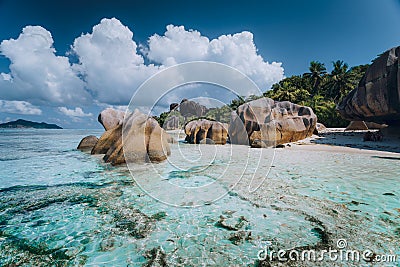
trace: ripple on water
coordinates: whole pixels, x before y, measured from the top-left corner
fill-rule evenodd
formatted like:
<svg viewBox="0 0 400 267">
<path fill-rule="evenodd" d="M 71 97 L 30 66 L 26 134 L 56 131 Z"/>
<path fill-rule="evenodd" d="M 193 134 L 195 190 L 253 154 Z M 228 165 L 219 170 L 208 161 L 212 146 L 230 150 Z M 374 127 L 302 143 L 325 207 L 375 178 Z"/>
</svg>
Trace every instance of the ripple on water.
<svg viewBox="0 0 400 267">
<path fill-rule="evenodd" d="M 246 184 L 252 176 L 246 174 L 231 193 L 212 204 L 193 209 L 172 207 L 159 202 L 142 192 L 125 168 L 113 168 L 103 164 L 96 158 L 73 149 L 81 136 L 88 135 L 84 132 L 72 133 L 60 137 L 62 142 L 55 141 L 47 134 L 44 138 L 51 140 L 43 154 L 36 148 L 29 159 L 20 158 L 12 161 L 0 161 L 0 175 L 4 180 L 0 194 L 0 265 L 19 264 L 29 266 L 42 264 L 79 265 L 95 266 L 102 265 L 127 265 L 138 266 L 148 264 L 165 263 L 171 266 L 195 266 L 199 265 L 232 266 L 254 265 L 258 251 L 265 241 L 274 241 L 277 248 L 314 247 L 332 245 L 338 237 L 346 238 L 353 247 L 364 249 L 368 246 L 375 251 L 399 253 L 400 223 L 399 190 L 398 176 L 400 169 L 393 160 L 365 155 L 324 152 L 307 153 L 286 149 L 277 153 L 271 173 L 256 193 L 248 193 Z M 171 182 L 194 186 L 216 181 L 219 174 L 223 172 L 226 154 L 207 165 L 180 162 L 179 169 L 164 163 L 156 166 Z M 155 173 L 146 165 L 135 170 L 151 179 Z M 260 165 L 261 171 L 267 172 L 270 160 L 266 154 Z M 250 158 L 249 170 L 256 168 L 257 158 Z M 182 145 L 183 152 L 190 153 L 191 147 Z M 230 186 L 227 180 L 218 182 L 225 187 Z M 231 162 L 239 162 L 242 158 L 233 158 Z M 31 146 L 39 146 L 42 142 L 34 142 Z M 233 169 L 232 177 L 240 170 Z M 202 154 L 207 153 L 207 149 L 201 149 Z M 175 192 L 165 192 L 173 197 Z M 32 137 L 26 134 L 26 140 Z M 43 138 L 36 134 L 34 138 Z"/>
</svg>

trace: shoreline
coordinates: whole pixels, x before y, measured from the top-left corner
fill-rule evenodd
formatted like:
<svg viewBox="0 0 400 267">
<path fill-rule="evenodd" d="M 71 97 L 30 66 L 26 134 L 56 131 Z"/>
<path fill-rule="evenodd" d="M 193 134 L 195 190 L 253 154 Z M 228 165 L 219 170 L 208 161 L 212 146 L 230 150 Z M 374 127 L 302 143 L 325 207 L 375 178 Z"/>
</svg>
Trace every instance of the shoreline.
<svg viewBox="0 0 400 267">
<path fill-rule="evenodd" d="M 353 153 L 374 155 L 393 156 L 400 156 L 400 137 L 386 137 L 381 141 L 363 141 L 363 135 L 367 132 L 376 131 L 374 130 L 359 130 L 345 131 L 345 128 L 328 128 L 317 135 L 313 135 L 305 139 L 285 144 L 285 148 L 277 148 L 278 150 L 285 149 L 311 151 L 323 151 L 341 153 Z M 185 138 L 184 130 L 169 130 L 165 131 L 179 141 Z"/>
</svg>

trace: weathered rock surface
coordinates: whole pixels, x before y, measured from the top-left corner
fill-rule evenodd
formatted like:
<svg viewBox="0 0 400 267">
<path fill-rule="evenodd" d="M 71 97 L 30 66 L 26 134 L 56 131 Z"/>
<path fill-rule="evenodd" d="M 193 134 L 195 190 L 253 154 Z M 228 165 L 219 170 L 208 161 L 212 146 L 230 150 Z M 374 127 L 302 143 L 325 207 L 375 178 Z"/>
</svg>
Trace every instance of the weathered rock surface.
<svg viewBox="0 0 400 267">
<path fill-rule="evenodd" d="M 400 123 L 400 77 L 399 62 L 400 46 L 391 49 L 379 56 L 367 70 L 360 82 L 358 86 L 345 97 L 338 106 L 338 111 L 342 117 L 349 120 L 381 122 L 391 125 Z"/>
<path fill-rule="evenodd" d="M 262 98 L 248 102 L 238 107 L 237 112 L 232 112 L 231 123 L 228 130 L 229 134 L 230 142 L 234 144 L 239 144 L 250 145 L 254 147 L 260 147 L 275 146 L 281 144 L 297 141 L 311 136 L 316 128 L 317 118 L 312 109 L 308 107 L 295 104 L 287 101 L 277 102 L 269 98 Z"/>
<path fill-rule="evenodd" d="M 179 129 L 180 119 L 179 117 L 175 115 L 171 115 L 170 117 L 169 115 L 162 126 L 164 130 L 172 130 Z"/>
<path fill-rule="evenodd" d="M 204 106 L 196 102 L 185 99 L 183 99 L 179 106 L 180 114 L 181 112 L 182 116 L 188 117 L 191 116 L 195 116 L 199 117 L 204 116 L 207 112 L 207 108 Z"/>
<path fill-rule="evenodd" d="M 384 124 L 380 124 L 372 122 L 358 121 L 351 121 L 345 130 L 347 131 L 350 130 L 363 130 L 378 129 L 382 129 L 388 127 L 388 125 Z"/>
<path fill-rule="evenodd" d="M 123 132 L 125 154 L 127 162 L 161 161 L 165 160 L 170 153 L 170 147 L 168 141 L 170 137 L 159 125 L 156 120 L 137 111 L 135 113 L 131 113 L 125 122 L 124 133 Z"/>
<path fill-rule="evenodd" d="M 366 126 L 367 124 L 368 129 L 382 129 L 388 127 L 388 125 L 384 124 L 380 124 L 372 122 L 365 122 Z"/>
<path fill-rule="evenodd" d="M 353 130 L 368 130 L 368 127 L 364 121 L 351 121 L 347 127 L 345 129 L 346 131 Z"/>
<path fill-rule="evenodd" d="M 222 144 L 222 145 L 226 144 L 228 135 L 227 125 L 216 121 L 212 121 L 204 119 L 191 121 L 185 125 L 185 130 L 186 136 L 185 140 L 190 143 L 195 144 L 203 143 L 214 144 Z"/>
<path fill-rule="evenodd" d="M 326 126 L 321 123 L 317 123 L 316 126 L 315 131 L 314 129 L 314 134 L 317 134 L 322 133 L 327 130 Z"/>
<path fill-rule="evenodd" d="M 156 120 L 138 111 L 133 112 L 124 121 L 125 125 L 121 124 L 117 125 L 116 127 L 105 132 L 92 150 L 91 154 L 105 154 L 104 159 L 105 162 L 109 162 L 113 165 L 134 162 L 147 162 L 149 161 L 156 162 L 165 160 L 170 153 L 170 149 L 168 141 L 171 137 L 160 127 Z"/>
<path fill-rule="evenodd" d="M 103 134 L 99 139 L 95 146 L 93 148 L 91 152 L 91 154 L 105 154 L 109 150 L 112 145 L 116 143 L 121 136 L 122 134 L 122 123 L 114 128 L 106 131 Z"/>
<path fill-rule="evenodd" d="M 92 149 L 96 144 L 98 142 L 98 138 L 97 137 L 93 135 L 89 135 L 89 136 L 84 137 L 80 142 L 77 148 L 77 149 L 84 150 Z"/>
<path fill-rule="evenodd" d="M 177 110 L 175 109 L 180 106 L 179 105 L 178 103 L 171 103 L 170 106 L 170 111 Z"/>
<path fill-rule="evenodd" d="M 116 127 L 118 125 L 123 123 L 125 113 L 124 111 L 116 110 L 111 108 L 107 108 L 100 113 L 98 117 L 98 121 L 102 124 L 106 131 Z"/>
</svg>

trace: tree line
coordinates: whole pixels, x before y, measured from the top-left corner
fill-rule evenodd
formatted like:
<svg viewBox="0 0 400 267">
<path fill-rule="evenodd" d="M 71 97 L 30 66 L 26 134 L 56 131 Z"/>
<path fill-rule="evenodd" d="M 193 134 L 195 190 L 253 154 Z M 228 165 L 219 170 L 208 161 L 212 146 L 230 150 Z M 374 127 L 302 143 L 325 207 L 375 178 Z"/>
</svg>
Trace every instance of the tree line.
<svg viewBox="0 0 400 267">
<path fill-rule="evenodd" d="M 329 127 L 345 127 L 349 122 L 340 117 L 336 110 L 336 105 L 353 89 L 357 87 L 359 82 L 365 73 L 369 65 L 361 65 L 349 68 L 348 64 L 340 60 L 332 62 L 333 66 L 332 70 L 329 74 L 323 62 L 313 61 L 310 62 L 309 71 L 301 75 L 295 75 L 284 79 L 272 86 L 271 90 L 264 93 L 264 96 L 271 98 L 277 101 L 289 101 L 294 103 L 311 107 L 318 117 L 318 121 Z"/>
<path fill-rule="evenodd" d="M 333 66 L 332 71 L 328 73 L 324 63 L 317 61 L 310 61 L 309 71 L 300 75 L 295 75 L 286 78 L 275 84 L 261 96 L 252 95 L 246 98 L 240 96 L 232 101 L 227 105 L 217 108 L 212 109 L 206 114 L 205 118 L 219 121 L 229 123 L 230 117 L 230 112 L 244 103 L 263 97 L 268 97 L 278 101 L 289 101 L 296 104 L 307 106 L 312 108 L 317 116 L 319 121 L 328 127 L 343 127 L 347 126 L 349 122 L 341 118 L 336 109 L 336 105 L 353 89 L 357 87 L 360 80 L 369 66 L 368 64 L 356 66 L 349 68 L 348 64 L 340 60 L 332 62 Z M 155 117 L 159 122 L 161 126 L 170 114 L 164 111 L 159 117 Z"/>
</svg>

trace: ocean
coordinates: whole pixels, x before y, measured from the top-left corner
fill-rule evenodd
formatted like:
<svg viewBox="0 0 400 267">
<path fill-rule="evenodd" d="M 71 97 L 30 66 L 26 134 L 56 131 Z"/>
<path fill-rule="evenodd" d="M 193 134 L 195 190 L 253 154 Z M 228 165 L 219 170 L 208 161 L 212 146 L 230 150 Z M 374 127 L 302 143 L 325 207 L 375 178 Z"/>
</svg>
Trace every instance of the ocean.
<svg viewBox="0 0 400 267">
<path fill-rule="evenodd" d="M 361 151 L 320 150 L 312 151 L 292 148 L 276 149 L 252 149 L 242 146 L 191 145 L 180 142 L 171 145 L 171 158 L 164 163 L 114 167 L 102 162 L 101 156 L 94 156 L 75 148 L 85 135 L 101 136 L 102 130 L 68 130 L 0 129 L 0 266 L 256 266 L 263 263 L 258 259 L 260 251 L 268 247 L 268 251 L 288 250 L 314 250 L 318 253 L 325 249 L 363 251 L 370 250 L 376 255 L 400 255 L 400 165 L 397 158 Z M 353 266 L 367 263 L 361 259 L 330 259 L 325 257 L 323 261 L 295 259 L 288 259 L 282 263 L 297 266 Z M 400 266 L 398 260 L 386 266 Z M 172 188 L 185 188 L 181 192 Z"/>
</svg>

